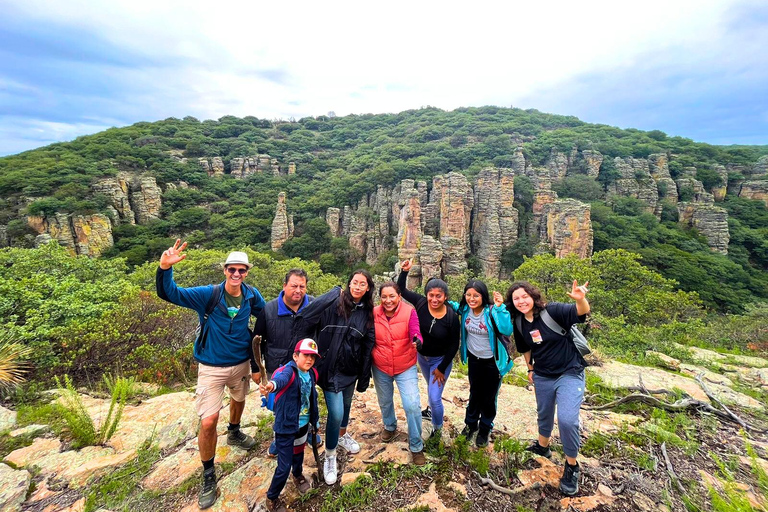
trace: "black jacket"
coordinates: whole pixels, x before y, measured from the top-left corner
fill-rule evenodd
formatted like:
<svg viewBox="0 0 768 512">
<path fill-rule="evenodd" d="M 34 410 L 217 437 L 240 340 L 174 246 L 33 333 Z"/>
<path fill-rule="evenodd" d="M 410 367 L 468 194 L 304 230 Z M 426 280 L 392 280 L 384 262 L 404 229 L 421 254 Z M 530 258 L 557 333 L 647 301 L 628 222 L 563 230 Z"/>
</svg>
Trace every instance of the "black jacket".
<svg viewBox="0 0 768 512">
<path fill-rule="evenodd" d="M 277 298 L 268 302 L 263 311 L 259 316 L 254 329 L 254 334 L 262 335 L 261 351 L 264 358 L 267 372 L 270 376 L 277 368 L 292 361 L 292 354 L 299 339 L 294 331 L 296 320 L 305 307 L 315 299 L 307 294 L 298 312 L 294 312 L 283 303 L 283 291 Z"/>
<path fill-rule="evenodd" d="M 320 297 L 303 309 L 296 324 L 296 333 L 299 338 L 310 337 L 317 341 L 321 359 L 315 364 L 319 374 L 318 384 L 324 391 L 339 392 L 357 382 L 356 390 L 361 393 L 368 388 L 371 376 L 372 352 L 375 342 L 374 325 L 368 326 L 370 316 L 372 312 L 361 306 L 356 307 L 347 319 L 338 313 L 338 303 L 341 291 L 341 287 L 336 287 Z"/>
</svg>

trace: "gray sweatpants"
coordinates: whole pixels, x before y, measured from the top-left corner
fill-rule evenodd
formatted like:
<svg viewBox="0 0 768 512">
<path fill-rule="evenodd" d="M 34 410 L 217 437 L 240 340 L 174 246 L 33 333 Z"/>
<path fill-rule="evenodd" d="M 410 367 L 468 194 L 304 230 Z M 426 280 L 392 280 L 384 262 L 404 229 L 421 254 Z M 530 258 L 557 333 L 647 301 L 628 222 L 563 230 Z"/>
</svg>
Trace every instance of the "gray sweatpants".
<svg viewBox="0 0 768 512">
<path fill-rule="evenodd" d="M 579 414 L 585 391 L 585 377 L 583 369 L 578 370 L 574 369 L 566 372 L 558 377 L 547 377 L 534 374 L 534 386 L 537 403 L 538 423 L 539 434 L 544 437 L 550 437 L 553 429 L 554 423 L 555 408 L 557 407 L 558 425 L 564 452 L 569 457 L 577 457 L 580 445 L 580 436 L 579 429 L 580 425 Z"/>
</svg>

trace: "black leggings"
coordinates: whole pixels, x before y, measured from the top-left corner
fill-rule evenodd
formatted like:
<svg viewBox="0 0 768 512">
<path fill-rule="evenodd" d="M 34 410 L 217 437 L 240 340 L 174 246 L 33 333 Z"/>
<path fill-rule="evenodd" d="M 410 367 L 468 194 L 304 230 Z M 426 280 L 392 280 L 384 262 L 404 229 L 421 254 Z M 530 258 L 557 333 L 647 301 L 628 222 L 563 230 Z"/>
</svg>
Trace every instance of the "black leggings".
<svg viewBox="0 0 768 512">
<path fill-rule="evenodd" d="M 474 429 L 479 424 L 481 431 L 488 432 L 492 429 L 497 410 L 497 399 L 501 381 L 500 373 L 493 358 L 483 359 L 478 358 L 468 352 L 468 374 L 470 385 L 469 401 L 466 410 L 465 423 Z"/>
</svg>

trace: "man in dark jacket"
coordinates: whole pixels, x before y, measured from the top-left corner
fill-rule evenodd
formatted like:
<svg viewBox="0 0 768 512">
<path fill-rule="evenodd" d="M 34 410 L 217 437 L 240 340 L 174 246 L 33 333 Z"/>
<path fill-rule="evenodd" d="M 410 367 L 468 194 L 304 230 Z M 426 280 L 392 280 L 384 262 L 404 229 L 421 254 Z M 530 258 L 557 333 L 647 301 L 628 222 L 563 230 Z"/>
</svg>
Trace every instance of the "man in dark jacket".
<svg viewBox="0 0 768 512">
<path fill-rule="evenodd" d="M 246 253 L 236 251 L 229 254 L 223 265 L 226 280 L 221 284 L 187 288 L 178 287 L 173 278 L 172 266 L 187 257 L 183 252 L 188 245 L 177 239 L 174 245 L 162 253 L 157 274 L 157 293 L 161 298 L 174 304 L 195 310 L 199 314 L 201 328 L 199 336 L 195 343 L 194 355 L 199 364 L 195 399 L 197 412 L 201 419 L 198 442 L 203 468 L 203 482 L 198 501 L 200 509 L 208 508 L 216 502 L 216 478 L 214 461 L 217 439 L 216 427 L 225 387 L 229 388 L 231 400 L 227 443 L 247 450 L 255 446 L 254 439 L 240 431 L 240 423 L 251 378 L 258 384 L 260 373 L 252 373 L 250 362 L 252 358 L 251 337 L 248 327 L 250 315 L 257 316 L 266 304 L 258 290 L 242 283 L 251 266 Z M 209 314 L 209 302 L 217 292 L 220 296 L 218 303 Z"/>
<path fill-rule="evenodd" d="M 294 268 L 288 271 L 284 279 L 283 289 L 277 298 L 268 302 L 255 324 L 254 334 L 262 336 L 261 351 L 265 361 L 266 370 L 270 376 L 280 367 L 291 362 L 297 338 L 294 334 L 294 327 L 297 317 L 302 311 L 314 298 L 307 294 L 308 277 L 306 271 L 300 268 Z M 277 451 L 274 440 L 269 447 L 268 456 L 277 457 Z M 318 435 L 317 440 L 319 446 L 322 442 Z"/>
</svg>

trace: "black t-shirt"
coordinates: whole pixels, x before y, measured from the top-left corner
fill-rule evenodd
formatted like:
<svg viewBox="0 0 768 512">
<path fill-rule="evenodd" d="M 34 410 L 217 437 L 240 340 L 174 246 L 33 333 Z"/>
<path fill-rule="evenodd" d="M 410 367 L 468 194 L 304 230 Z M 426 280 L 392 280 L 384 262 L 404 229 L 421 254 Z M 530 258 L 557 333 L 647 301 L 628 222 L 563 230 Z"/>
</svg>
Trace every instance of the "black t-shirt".
<svg viewBox="0 0 768 512">
<path fill-rule="evenodd" d="M 514 338 L 518 352 L 523 353 L 531 351 L 531 358 L 535 374 L 550 377 L 556 377 L 573 368 L 584 366 L 584 362 L 573 342 L 569 338 L 549 329 L 539 315 L 535 314 L 532 322 L 528 322 L 524 317 L 520 318 L 521 330 L 517 329 L 517 316 L 515 320 Z M 551 302 L 546 305 L 547 312 L 559 325 L 567 331 L 573 324 L 585 322 L 586 315 L 578 316 L 575 304 L 568 304 Z"/>
<path fill-rule="evenodd" d="M 431 314 L 425 297 L 412 291 L 407 290 L 406 285 L 407 272 L 402 272 L 398 278 L 398 285 L 401 289 L 403 298 L 415 307 L 419 321 L 420 329 L 423 339 L 423 344 L 420 354 L 427 357 L 435 357 L 442 356 L 443 359 L 438 366 L 439 370 L 444 373 L 458 351 L 460 342 L 460 318 L 446 302 L 446 314 L 440 319 L 434 318 Z"/>
</svg>

